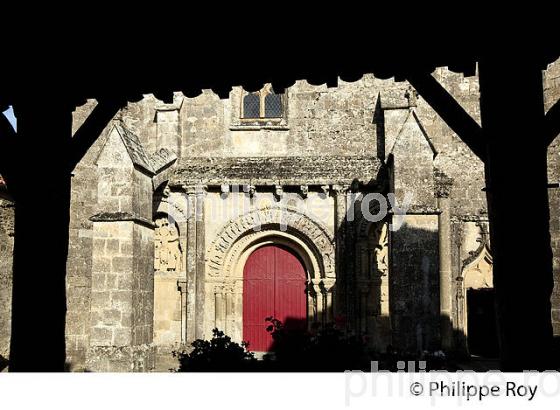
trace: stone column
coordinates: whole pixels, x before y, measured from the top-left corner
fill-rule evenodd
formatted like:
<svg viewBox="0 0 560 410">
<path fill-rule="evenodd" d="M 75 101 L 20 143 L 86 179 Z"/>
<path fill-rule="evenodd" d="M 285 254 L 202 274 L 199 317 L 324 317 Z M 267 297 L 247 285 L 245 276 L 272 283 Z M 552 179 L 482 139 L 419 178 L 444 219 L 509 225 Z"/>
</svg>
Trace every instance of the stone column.
<svg viewBox="0 0 560 410">
<path fill-rule="evenodd" d="M 187 224 L 186 256 L 187 292 L 187 324 L 187 343 L 190 343 L 196 339 L 204 337 L 203 327 L 204 321 L 205 285 L 205 231 L 204 200 L 206 193 L 206 186 L 182 186 L 187 195 L 187 205 L 188 209 Z"/>
<path fill-rule="evenodd" d="M 204 338 L 204 333 L 203 329 L 204 319 L 205 289 L 205 222 L 204 201 L 206 194 L 206 186 L 197 186 L 195 191 L 196 203 L 195 230 L 196 228 L 196 248 L 195 252 L 196 258 L 196 309 L 195 307 L 196 315 L 195 335 L 197 339 Z"/>
<path fill-rule="evenodd" d="M 178 289 L 181 295 L 181 343 L 182 345 L 186 344 L 186 312 L 187 290 L 186 280 L 178 280 L 177 285 Z"/>
<path fill-rule="evenodd" d="M 308 308 L 308 313 L 307 315 L 309 324 L 314 323 L 317 319 L 317 314 L 318 316 L 317 309 L 316 296 L 312 280 L 306 283 L 306 289 Z"/>
<path fill-rule="evenodd" d="M 223 289 L 224 288 L 220 287 L 215 289 L 215 327 L 222 331 L 225 331 L 225 309 Z"/>
<path fill-rule="evenodd" d="M 325 309 L 320 279 L 313 279 L 312 284 L 313 282 L 313 291 L 315 295 L 316 305 L 316 312 L 315 321 L 322 325 L 325 323 L 325 318 L 326 314 Z"/>
<path fill-rule="evenodd" d="M 187 222 L 187 244 L 185 253 L 186 265 L 186 280 L 187 290 L 186 313 L 186 338 L 187 344 L 192 343 L 196 338 L 196 275 L 196 190 L 194 186 L 184 186 L 183 188 L 187 196 L 187 205 L 188 209 Z"/>
<path fill-rule="evenodd" d="M 335 299 L 334 294 L 335 290 L 334 289 L 335 280 L 331 278 L 324 278 L 323 281 L 322 286 L 325 294 L 325 298 L 326 322 L 329 323 L 333 322 L 334 318 L 334 308 L 335 310 L 334 301 Z"/>
<path fill-rule="evenodd" d="M 234 315 L 233 306 L 233 298 L 234 300 L 233 288 L 227 285 L 225 293 L 225 303 L 226 321 L 225 332 L 228 336 L 232 334 L 233 328 L 233 323 L 235 319 Z"/>
<path fill-rule="evenodd" d="M 344 185 L 333 185 L 332 188 L 335 194 L 335 224 L 336 258 L 336 268 L 337 276 L 343 289 L 339 289 L 338 296 L 341 300 L 337 301 L 337 306 L 342 314 L 346 316 L 347 324 L 350 325 L 352 320 L 353 314 L 352 302 L 353 298 L 353 279 L 347 265 L 346 251 L 347 227 L 347 198 L 348 186 Z"/>
<path fill-rule="evenodd" d="M 439 280 L 440 302 L 440 325 L 441 347 L 443 351 L 450 352 L 453 348 L 453 330 L 452 307 L 453 290 L 452 289 L 452 254 L 451 221 L 450 217 L 451 210 L 449 197 L 452 185 L 452 180 L 440 174 L 436 181 L 436 192 L 437 202 L 440 213 L 438 216 L 439 232 Z"/>
</svg>

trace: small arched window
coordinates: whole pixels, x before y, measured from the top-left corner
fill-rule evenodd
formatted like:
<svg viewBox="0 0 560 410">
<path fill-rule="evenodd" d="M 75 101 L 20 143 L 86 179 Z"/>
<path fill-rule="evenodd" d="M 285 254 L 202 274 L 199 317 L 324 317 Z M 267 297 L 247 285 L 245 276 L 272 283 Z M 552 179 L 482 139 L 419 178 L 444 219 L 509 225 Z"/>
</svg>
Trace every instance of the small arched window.
<svg viewBox="0 0 560 410">
<path fill-rule="evenodd" d="M 255 121 L 278 121 L 282 120 L 285 114 L 285 95 L 276 94 L 269 84 L 259 91 L 251 93 L 244 93 L 243 97 L 241 118 L 244 120 Z"/>
</svg>

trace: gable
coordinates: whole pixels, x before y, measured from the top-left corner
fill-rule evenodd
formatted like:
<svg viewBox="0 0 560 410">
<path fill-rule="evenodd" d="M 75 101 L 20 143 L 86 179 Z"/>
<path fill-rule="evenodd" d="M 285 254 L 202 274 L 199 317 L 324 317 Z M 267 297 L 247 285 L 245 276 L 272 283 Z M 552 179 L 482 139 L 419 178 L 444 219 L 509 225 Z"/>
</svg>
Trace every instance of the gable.
<svg viewBox="0 0 560 410">
<path fill-rule="evenodd" d="M 437 152 L 426 132 L 415 111 L 411 109 L 407 117 L 400 130 L 390 151 L 391 154 L 395 157 L 401 156 L 403 155 L 408 157 L 412 156 L 423 157 L 431 157 L 432 161 L 437 156 Z"/>
</svg>

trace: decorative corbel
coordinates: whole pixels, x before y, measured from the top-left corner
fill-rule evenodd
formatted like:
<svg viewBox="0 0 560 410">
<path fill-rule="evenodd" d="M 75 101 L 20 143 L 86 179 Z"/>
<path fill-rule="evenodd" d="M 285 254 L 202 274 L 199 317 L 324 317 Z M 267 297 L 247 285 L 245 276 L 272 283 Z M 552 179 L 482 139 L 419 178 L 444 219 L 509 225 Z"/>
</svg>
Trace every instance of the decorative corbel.
<svg viewBox="0 0 560 410">
<path fill-rule="evenodd" d="M 284 193 L 283 191 L 283 187 L 280 185 L 275 185 L 275 197 L 277 201 L 281 201 Z"/>
</svg>

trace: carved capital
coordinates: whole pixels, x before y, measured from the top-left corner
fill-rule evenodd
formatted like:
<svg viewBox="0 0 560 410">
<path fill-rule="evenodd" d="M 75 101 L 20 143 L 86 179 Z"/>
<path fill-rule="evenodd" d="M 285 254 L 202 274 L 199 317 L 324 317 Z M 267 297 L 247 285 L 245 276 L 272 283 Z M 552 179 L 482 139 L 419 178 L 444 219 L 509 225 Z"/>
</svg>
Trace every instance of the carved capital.
<svg viewBox="0 0 560 410">
<path fill-rule="evenodd" d="M 243 187 L 243 191 L 246 193 L 248 193 L 250 197 L 254 197 L 254 196 L 256 193 L 256 187 L 253 185 L 244 185 Z"/>
<path fill-rule="evenodd" d="M 182 293 L 186 293 L 187 291 L 187 284 L 186 280 L 178 280 L 177 283 L 177 290 Z"/>
<path fill-rule="evenodd" d="M 204 196 L 207 192 L 208 186 L 206 185 L 196 185 L 195 188 L 195 194 L 198 196 Z"/>
<path fill-rule="evenodd" d="M 349 192 L 350 186 L 348 185 L 337 185 L 339 184 L 331 186 L 333 190 L 336 194 L 337 195 L 344 195 Z"/>
<path fill-rule="evenodd" d="M 416 107 L 417 105 L 417 96 L 418 96 L 417 92 L 414 88 L 410 87 L 405 93 L 404 95 L 408 102 L 408 106 L 409 108 Z"/>
<path fill-rule="evenodd" d="M 230 185 L 228 184 L 223 184 L 221 185 L 220 186 L 220 194 L 222 198 L 226 198 L 229 195 L 230 191 Z"/>
<path fill-rule="evenodd" d="M 184 192 L 188 195 L 195 195 L 196 193 L 196 186 L 194 185 L 183 185 L 182 188 Z"/>
<path fill-rule="evenodd" d="M 444 173 L 442 171 L 436 170 L 434 174 L 435 190 L 435 196 L 439 198 L 449 198 L 453 184 L 453 179 L 449 177 Z"/>
</svg>

